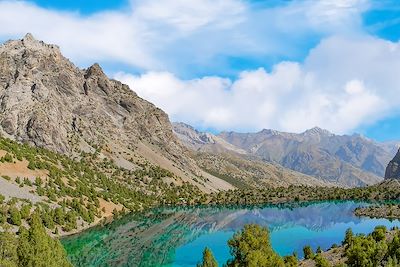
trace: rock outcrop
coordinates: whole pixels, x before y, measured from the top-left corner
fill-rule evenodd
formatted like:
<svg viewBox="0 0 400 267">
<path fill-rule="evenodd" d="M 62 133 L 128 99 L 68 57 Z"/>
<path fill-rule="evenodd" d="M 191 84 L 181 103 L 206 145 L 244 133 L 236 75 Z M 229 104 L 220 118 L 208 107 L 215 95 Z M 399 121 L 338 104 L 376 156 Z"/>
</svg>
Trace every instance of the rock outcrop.
<svg viewBox="0 0 400 267">
<path fill-rule="evenodd" d="M 9 41 L 0 46 L 0 134 L 18 141 L 32 144 L 72 156 L 76 156 L 83 151 L 93 151 L 100 148 L 106 156 L 127 168 L 133 168 L 132 162 L 138 160 L 149 161 L 169 170 L 191 182 L 193 177 L 201 177 L 203 174 L 181 145 L 173 133 L 172 126 L 166 113 L 149 102 L 141 98 L 126 85 L 108 78 L 97 63 L 84 70 L 78 68 L 62 55 L 58 47 L 36 40 L 30 33 L 21 40 Z M 220 187 L 232 188 L 226 184 Z"/>
<path fill-rule="evenodd" d="M 385 179 L 400 179 L 400 148 L 394 158 L 390 161 L 386 169 L 385 174 Z"/>
</svg>

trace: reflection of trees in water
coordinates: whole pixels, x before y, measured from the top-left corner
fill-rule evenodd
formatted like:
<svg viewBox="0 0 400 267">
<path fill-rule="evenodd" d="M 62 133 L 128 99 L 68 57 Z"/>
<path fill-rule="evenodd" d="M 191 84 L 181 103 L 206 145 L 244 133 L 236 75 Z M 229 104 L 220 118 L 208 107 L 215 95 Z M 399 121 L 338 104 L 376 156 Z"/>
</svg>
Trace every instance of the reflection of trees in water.
<svg viewBox="0 0 400 267">
<path fill-rule="evenodd" d="M 295 203 L 276 206 L 263 207 L 209 207 L 187 208 L 173 208 L 157 209 L 149 212 L 129 215 L 103 227 L 97 227 L 78 235 L 64 239 L 63 242 L 73 263 L 77 266 L 157 266 L 173 262 L 175 248 L 191 241 L 206 233 L 220 231 L 234 231 L 241 228 L 248 223 L 255 223 L 265 226 L 269 226 L 272 230 L 297 226 L 301 226 L 314 230 L 322 230 L 328 228 L 337 223 L 357 222 L 361 221 L 353 215 L 353 210 L 360 205 L 352 202 L 335 203 L 331 202 L 323 202 L 319 203 Z"/>
</svg>

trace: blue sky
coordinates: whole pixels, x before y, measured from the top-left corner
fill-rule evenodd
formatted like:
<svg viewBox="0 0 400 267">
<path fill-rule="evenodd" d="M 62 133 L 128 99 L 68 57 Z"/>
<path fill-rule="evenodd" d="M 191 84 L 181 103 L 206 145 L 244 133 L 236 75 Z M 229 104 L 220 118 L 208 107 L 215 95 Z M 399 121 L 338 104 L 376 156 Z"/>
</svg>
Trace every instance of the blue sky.
<svg viewBox="0 0 400 267">
<path fill-rule="evenodd" d="M 60 0 L 55 1 L 37 0 L 18 1 L 0 0 L 0 40 L 20 38 L 27 32 L 33 33 L 36 38 L 59 45 L 63 53 L 79 66 L 84 68 L 96 62 L 100 63 L 109 76 L 122 80 L 141 96 L 161 107 L 176 121 L 183 121 L 202 129 L 248 131 L 256 131 L 266 128 L 298 132 L 316 126 L 341 134 L 359 132 L 378 140 L 400 140 L 399 96 L 400 90 L 400 78 L 397 72 L 400 66 L 400 1 L 344 0 L 304 0 L 300 1 L 226 0 L 167 0 L 163 1 L 149 0 L 90 0 L 82 1 Z"/>
</svg>

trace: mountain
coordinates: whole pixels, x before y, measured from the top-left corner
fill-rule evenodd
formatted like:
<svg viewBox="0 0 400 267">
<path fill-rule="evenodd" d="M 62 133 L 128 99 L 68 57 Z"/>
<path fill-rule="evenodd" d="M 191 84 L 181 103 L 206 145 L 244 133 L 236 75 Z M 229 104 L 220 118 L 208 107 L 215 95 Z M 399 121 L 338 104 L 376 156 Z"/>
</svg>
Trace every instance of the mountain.
<svg viewBox="0 0 400 267">
<path fill-rule="evenodd" d="M 207 152 L 232 152 L 240 154 L 248 154 L 245 150 L 239 148 L 227 142 L 223 139 L 213 134 L 199 131 L 187 124 L 177 122 L 179 123 L 173 123 L 173 128 L 174 132 L 181 141 L 189 148 L 193 150 Z"/>
<path fill-rule="evenodd" d="M 385 179 L 400 179 L 400 167 L 399 169 L 400 161 L 400 148 L 394 158 L 390 161 L 386 169 L 385 174 Z"/>
<path fill-rule="evenodd" d="M 138 96 L 128 86 L 107 77 L 99 65 L 95 64 L 84 70 L 78 68 L 62 55 L 59 47 L 36 40 L 30 33 L 21 40 L 12 40 L 0 45 L 0 134 L 11 139 L 78 158 L 81 153 L 99 151 L 102 157 L 111 159 L 120 167 L 131 170 L 149 162 L 173 172 L 179 179 L 173 183 L 188 182 L 197 186 L 206 192 L 233 188 L 231 185 L 202 171 L 188 155 L 186 149 L 182 147 L 173 133 L 167 114 L 152 104 Z"/>
<path fill-rule="evenodd" d="M 336 135 L 326 130 L 316 127 L 299 134 L 282 132 L 266 129 L 256 133 L 222 132 L 211 139 L 222 141 L 215 142 L 197 143 L 197 151 L 206 151 L 213 154 L 215 150 L 222 150 L 226 152 L 238 150 L 243 155 L 260 161 L 279 164 L 289 169 L 336 184 L 353 187 L 376 183 L 382 180 L 387 163 L 393 157 L 393 153 L 396 143 L 379 143 L 359 135 Z M 177 128 L 175 123 L 173 131 L 178 132 Z M 185 144 L 189 143 L 177 135 Z"/>
<path fill-rule="evenodd" d="M 198 131 L 191 126 L 184 123 L 173 123 L 173 128 L 175 133 L 179 138 L 183 144 L 193 151 L 192 156 L 196 161 L 198 165 L 208 172 L 227 181 L 239 188 L 250 187 L 262 188 L 268 186 L 308 185 L 319 186 L 332 186 L 333 184 L 311 176 L 307 175 L 285 168 L 278 164 L 270 162 L 263 161 L 244 150 L 229 143 L 219 136 Z"/>
</svg>

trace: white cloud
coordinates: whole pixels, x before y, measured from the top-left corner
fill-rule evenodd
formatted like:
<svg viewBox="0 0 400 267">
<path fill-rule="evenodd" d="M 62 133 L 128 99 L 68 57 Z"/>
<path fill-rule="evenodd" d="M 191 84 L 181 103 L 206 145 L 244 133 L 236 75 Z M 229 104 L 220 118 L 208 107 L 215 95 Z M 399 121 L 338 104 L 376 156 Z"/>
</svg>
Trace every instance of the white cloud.
<svg viewBox="0 0 400 267">
<path fill-rule="evenodd" d="M 257 59 L 268 56 L 286 56 L 295 53 L 298 43 L 305 44 L 309 34 L 320 35 L 344 31 L 343 22 L 346 26 L 346 31 L 360 31 L 358 22 L 365 5 L 364 0 L 328 1 L 294 1 L 278 7 L 252 6 L 251 1 L 237 0 L 195 0 L 191 1 L 179 0 L 150 0 L 144 1 L 132 0 L 129 10 L 102 12 L 87 16 L 80 14 L 47 9 L 22 1 L 0 0 L 0 39 L 9 38 L 20 38 L 29 31 L 36 37 L 45 41 L 59 45 L 67 57 L 80 64 L 89 64 L 95 61 L 122 63 L 143 70 L 168 71 L 193 74 L 192 69 L 206 70 L 210 67 L 220 71 L 225 68 L 229 68 L 229 57 L 249 57 Z"/>
<path fill-rule="evenodd" d="M 398 71 L 400 67 L 400 44 L 369 37 L 359 37 L 351 39 L 337 36 L 326 39 L 310 52 L 303 64 L 292 62 L 282 62 L 274 66 L 270 73 L 262 68 L 256 70 L 242 72 L 235 81 L 219 77 L 207 77 L 191 80 L 182 80 L 170 73 L 153 72 L 137 76 L 121 73 L 117 74 L 116 78 L 128 84 L 141 96 L 152 101 L 168 112 L 173 120 L 186 122 L 201 127 L 212 127 L 219 130 L 257 130 L 268 128 L 299 132 L 317 125 L 338 133 L 345 133 L 363 125 L 371 123 L 397 109 L 400 104 L 399 92 L 400 94 Z"/>
<path fill-rule="evenodd" d="M 294 0 L 280 6 L 270 7 L 244 0 L 149 0 L 145 1 L 131 0 L 129 10 L 102 12 L 90 15 L 45 9 L 23 1 L 0 0 L 0 39 L 19 38 L 27 32 L 31 32 L 39 39 L 59 45 L 66 56 L 82 66 L 98 61 L 127 65 L 143 71 L 142 75 L 119 74 L 115 76 L 131 85 L 138 94 L 160 106 L 170 114 L 173 119 L 204 127 L 213 127 L 220 130 L 257 130 L 263 128 L 271 128 L 290 131 L 300 131 L 317 125 L 335 132 L 347 132 L 361 125 L 371 123 L 389 113 L 400 104 L 397 72 L 400 68 L 399 44 L 366 36 L 362 27 L 361 14 L 371 6 L 368 0 Z M 281 62 L 268 71 L 262 68 L 241 72 L 235 80 L 216 76 L 187 80 L 177 78 L 190 73 L 192 77 L 197 71 L 210 73 L 216 72 L 231 73 L 229 59 L 233 58 L 248 59 L 262 62 L 270 56 L 290 58 L 304 48 L 304 43 L 323 38 L 301 63 L 293 62 Z"/>
</svg>

